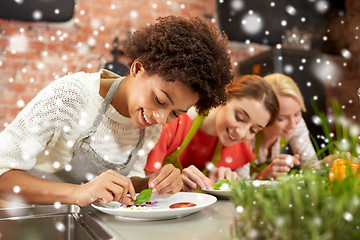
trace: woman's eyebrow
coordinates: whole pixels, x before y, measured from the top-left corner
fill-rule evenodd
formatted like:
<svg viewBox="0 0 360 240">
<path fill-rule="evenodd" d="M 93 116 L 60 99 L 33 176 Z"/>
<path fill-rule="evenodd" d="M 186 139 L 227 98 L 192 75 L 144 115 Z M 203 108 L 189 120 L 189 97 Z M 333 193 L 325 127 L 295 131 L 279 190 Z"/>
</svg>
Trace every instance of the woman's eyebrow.
<svg viewBox="0 0 360 240">
<path fill-rule="evenodd" d="M 167 92 L 166 92 L 162 90 L 160 91 L 163 92 L 169 100 L 170 101 L 173 106 L 174 104 L 174 102 Z"/>
<path fill-rule="evenodd" d="M 248 119 L 251 119 L 249 115 L 245 110 L 241 108 L 241 111 L 244 112 L 242 113 L 246 115 Z M 259 128 L 263 129 L 264 127 L 258 124 L 256 124 Z"/>
<path fill-rule="evenodd" d="M 174 104 L 174 102 L 168 93 L 162 90 L 160 91 L 163 92 L 169 100 L 170 101 L 173 106 Z M 187 113 L 187 110 L 183 110 L 179 109 L 178 111 L 185 113 Z"/>
<path fill-rule="evenodd" d="M 241 109 L 242 113 L 246 115 L 247 118 L 250 118 L 249 114 L 242 108 Z"/>
</svg>

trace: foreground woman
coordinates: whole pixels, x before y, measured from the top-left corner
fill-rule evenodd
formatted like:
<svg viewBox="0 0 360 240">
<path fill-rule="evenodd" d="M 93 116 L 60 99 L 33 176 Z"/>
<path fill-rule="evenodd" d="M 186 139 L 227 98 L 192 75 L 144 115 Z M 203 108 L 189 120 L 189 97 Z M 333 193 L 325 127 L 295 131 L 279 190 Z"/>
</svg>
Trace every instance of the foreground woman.
<svg viewBox="0 0 360 240">
<path fill-rule="evenodd" d="M 179 17 L 170 16 L 157 19 L 159 22 L 136 31 L 125 44 L 125 53 L 132 61 L 129 76 L 121 77 L 107 70 L 92 74 L 76 73 L 60 78 L 41 91 L 19 114 L 16 118 L 0 135 L 0 198 L 8 200 L 20 198 L 27 203 L 50 204 L 56 202 L 86 206 L 95 201 L 109 202 L 118 201 L 132 205 L 127 193 L 134 199 L 135 192 L 150 187 L 161 193 L 174 193 L 179 191 L 183 184 L 178 170 L 169 165 L 148 177 L 145 177 L 144 168 L 146 161 L 146 156 L 160 136 L 161 124 L 174 121 L 178 116 L 185 113 L 193 104 L 201 112 L 218 105 L 226 100 L 225 86 L 231 82 L 233 78 L 227 42 L 212 24 L 198 18 L 187 19 Z"/>
</svg>

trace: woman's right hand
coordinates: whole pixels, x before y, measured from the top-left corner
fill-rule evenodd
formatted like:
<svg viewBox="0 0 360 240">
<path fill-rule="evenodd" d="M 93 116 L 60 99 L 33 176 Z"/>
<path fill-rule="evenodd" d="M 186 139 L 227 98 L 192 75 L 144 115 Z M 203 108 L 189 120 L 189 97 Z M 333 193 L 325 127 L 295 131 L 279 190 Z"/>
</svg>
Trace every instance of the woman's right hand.
<svg viewBox="0 0 360 240">
<path fill-rule="evenodd" d="M 275 178 L 281 175 L 283 175 L 287 173 L 296 165 L 300 165 L 299 155 L 298 154 L 294 155 L 284 154 L 278 154 L 280 155 L 276 155 L 268 166 L 258 174 L 257 178 L 261 177 L 265 179 L 270 177 Z"/>
<path fill-rule="evenodd" d="M 133 205 L 132 199 L 135 200 L 135 190 L 133 185 L 131 179 L 128 178 L 112 170 L 107 170 L 95 178 L 85 184 L 81 185 L 76 185 L 74 192 L 75 203 L 80 206 L 87 206 L 96 201 L 99 201 L 104 203 L 108 203 L 112 201 L 117 201 L 129 205 Z M 129 193 L 130 197 L 126 195 Z"/>
<path fill-rule="evenodd" d="M 236 171 L 232 171 L 231 168 L 220 166 L 222 167 L 217 168 L 215 171 L 211 172 L 208 174 L 210 179 L 214 182 L 216 182 L 223 179 L 227 179 L 231 181 L 239 179 L 239 176 L 237 172 Z"/>
<path fill-rule="evenodd" d="M 181 175 L 182 175 L 182 179 L 184 184 L 182 189 L 183 191 L 187 191 L 196 190 L 197 188 L 198 187 L 202 189 L 212 189 L 212 184 L 213 186 L 214 182 L 203 174 L 200 170 L 193 165 L 190 166 L 186 168 L 184 168 Z"/>
</svg>

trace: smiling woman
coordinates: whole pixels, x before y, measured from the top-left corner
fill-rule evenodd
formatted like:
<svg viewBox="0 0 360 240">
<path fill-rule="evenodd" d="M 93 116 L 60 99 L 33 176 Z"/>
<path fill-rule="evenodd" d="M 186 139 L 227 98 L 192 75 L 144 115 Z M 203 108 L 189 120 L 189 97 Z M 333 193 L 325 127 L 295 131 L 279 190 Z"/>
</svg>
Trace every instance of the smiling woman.
<svg viewBox="0 0 360 240">
<path fill-rule="evenodd" d="M 0 135 L 0 197 L 9 200 L 23 198 L 22 200 L 29 203 L 52 204 L 56 202 L 86 206 L 96 201 L 107 203 L 111 201 L 119 201 L 125 204 L 133 204 L 127 194 L 135 199 L 135 193 L 147 188 L 152 188 L 159 193 L 177 193 L 183 185 L 179 170 L 170 165 L 164 167 L 146 178 L 144 169 L 146 157 L 160 136 L 162 123 L 174 121 L 177 116 L 184 113 L 192 106 L 203 112 L 226 101 L 226 86 L 232 81 L 233 77 L 227 41 L 217 30 L 213 24 L 196 17 L 187 19 L 181 17 L 169 16 L 160 18 L 157 23 L 141 28 L 132 34 L 126 42 L 124 52 L 131 59 L 130 70 L 128 76 L 119 76 L 107 70 L 102 70 L 98 73 L 88 73 L 80 72 L 61 77 L 42 90 L 19 114 L 16 118 Z"/>
<path fill-rule="evenodd" d="M 190 109 L 189 113 L 181 116 L 171 124 L 164 125 L 160 139 L 148 157 L 146 169 L 149 173 L 160 170 L 162 166 L 170 163 L 182 170 L 182 178 L 184 182 L 183 190 L 190 190 L 198 188 L 196 187 L 211 189 L 214 181 L 225 178 L 237 178 L 239 173 L 242 177 L 249 177 L 249 168 L 244 166 L 252 160 L 254 156 L 247 142 L 254 137 L 256 133 L 275 120 L 277 116 L 279 107 L 276 96 L 270 85 L 266 81 L 260 77 L 255 75 L 245 75 L 235 80 L 235 81 L 227 87 L 228 99 L 226 104 L 210 110 L 206 116 L 197 113 L 194 109 Z"/>
<path fill-rule="evenodd" d="M 252 174 L 256 175 L 256 178 L 275 178 L 280 175 L 288 172 L 297 165 L 309 165 L 316 164 L 317 160 L 316 153 L 313 147 L 309 136 L 309 132 L 302 117 L 302 111 L 306 111 L 303 98 L 297 85 L 293 79 L 285 75 L 276 73 L 263 77 L 273 88 L 278 98 L 280 107 L 279 115 L 274 123 L 264 128 L 262 132 L 258 133 L 254 140 L 252 140 L 250 144 L 256 155 L 256 159 L 252 163 Z M 293 154 L 287 154 L 287 149 L 291 150 Z"/>
</svg>

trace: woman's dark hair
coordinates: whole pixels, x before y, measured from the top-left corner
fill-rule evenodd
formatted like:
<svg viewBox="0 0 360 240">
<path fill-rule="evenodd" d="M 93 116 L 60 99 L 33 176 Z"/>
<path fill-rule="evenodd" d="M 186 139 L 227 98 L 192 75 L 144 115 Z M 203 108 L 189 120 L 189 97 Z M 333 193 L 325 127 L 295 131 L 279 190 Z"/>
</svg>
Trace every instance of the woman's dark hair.
<svg viewBox="0 0 360 240">
<path fill-rule="evenodd" d="M 158 23 L 146 27 L 134 32 L 124 44 L 124 49 L 125 55 L 131 58 L 132 62 L 137 59 L 143 64 L 144 68 L 150 75 L 157 74 L 166 81 L 170 82 L 179 81 L 193 90 L 198 93 L 200 98 L 195 106 L 202 114 L 208 109 L 226 103 L 226 92 L 225 88 L 233 79 L 233 75 L 227 38 L 219 33 L 213 24 L 197 17 L 187 18 L 172 16 L 158 18 Z"/>
<path fill-rule="evenodd" d="M 279 103 L 276 95 L 271 85 L 261 77 L 256 75 L 243 75 L 235 80 L 227 87 L 228 95 L 228 99 L 235 98 L 248 98 L 256 100 L 262 103 L 269 112 L 271 116 L 269 123 L 266 125 L 270 125 L 277 119 L 279 111 Z"/>
</svg>

